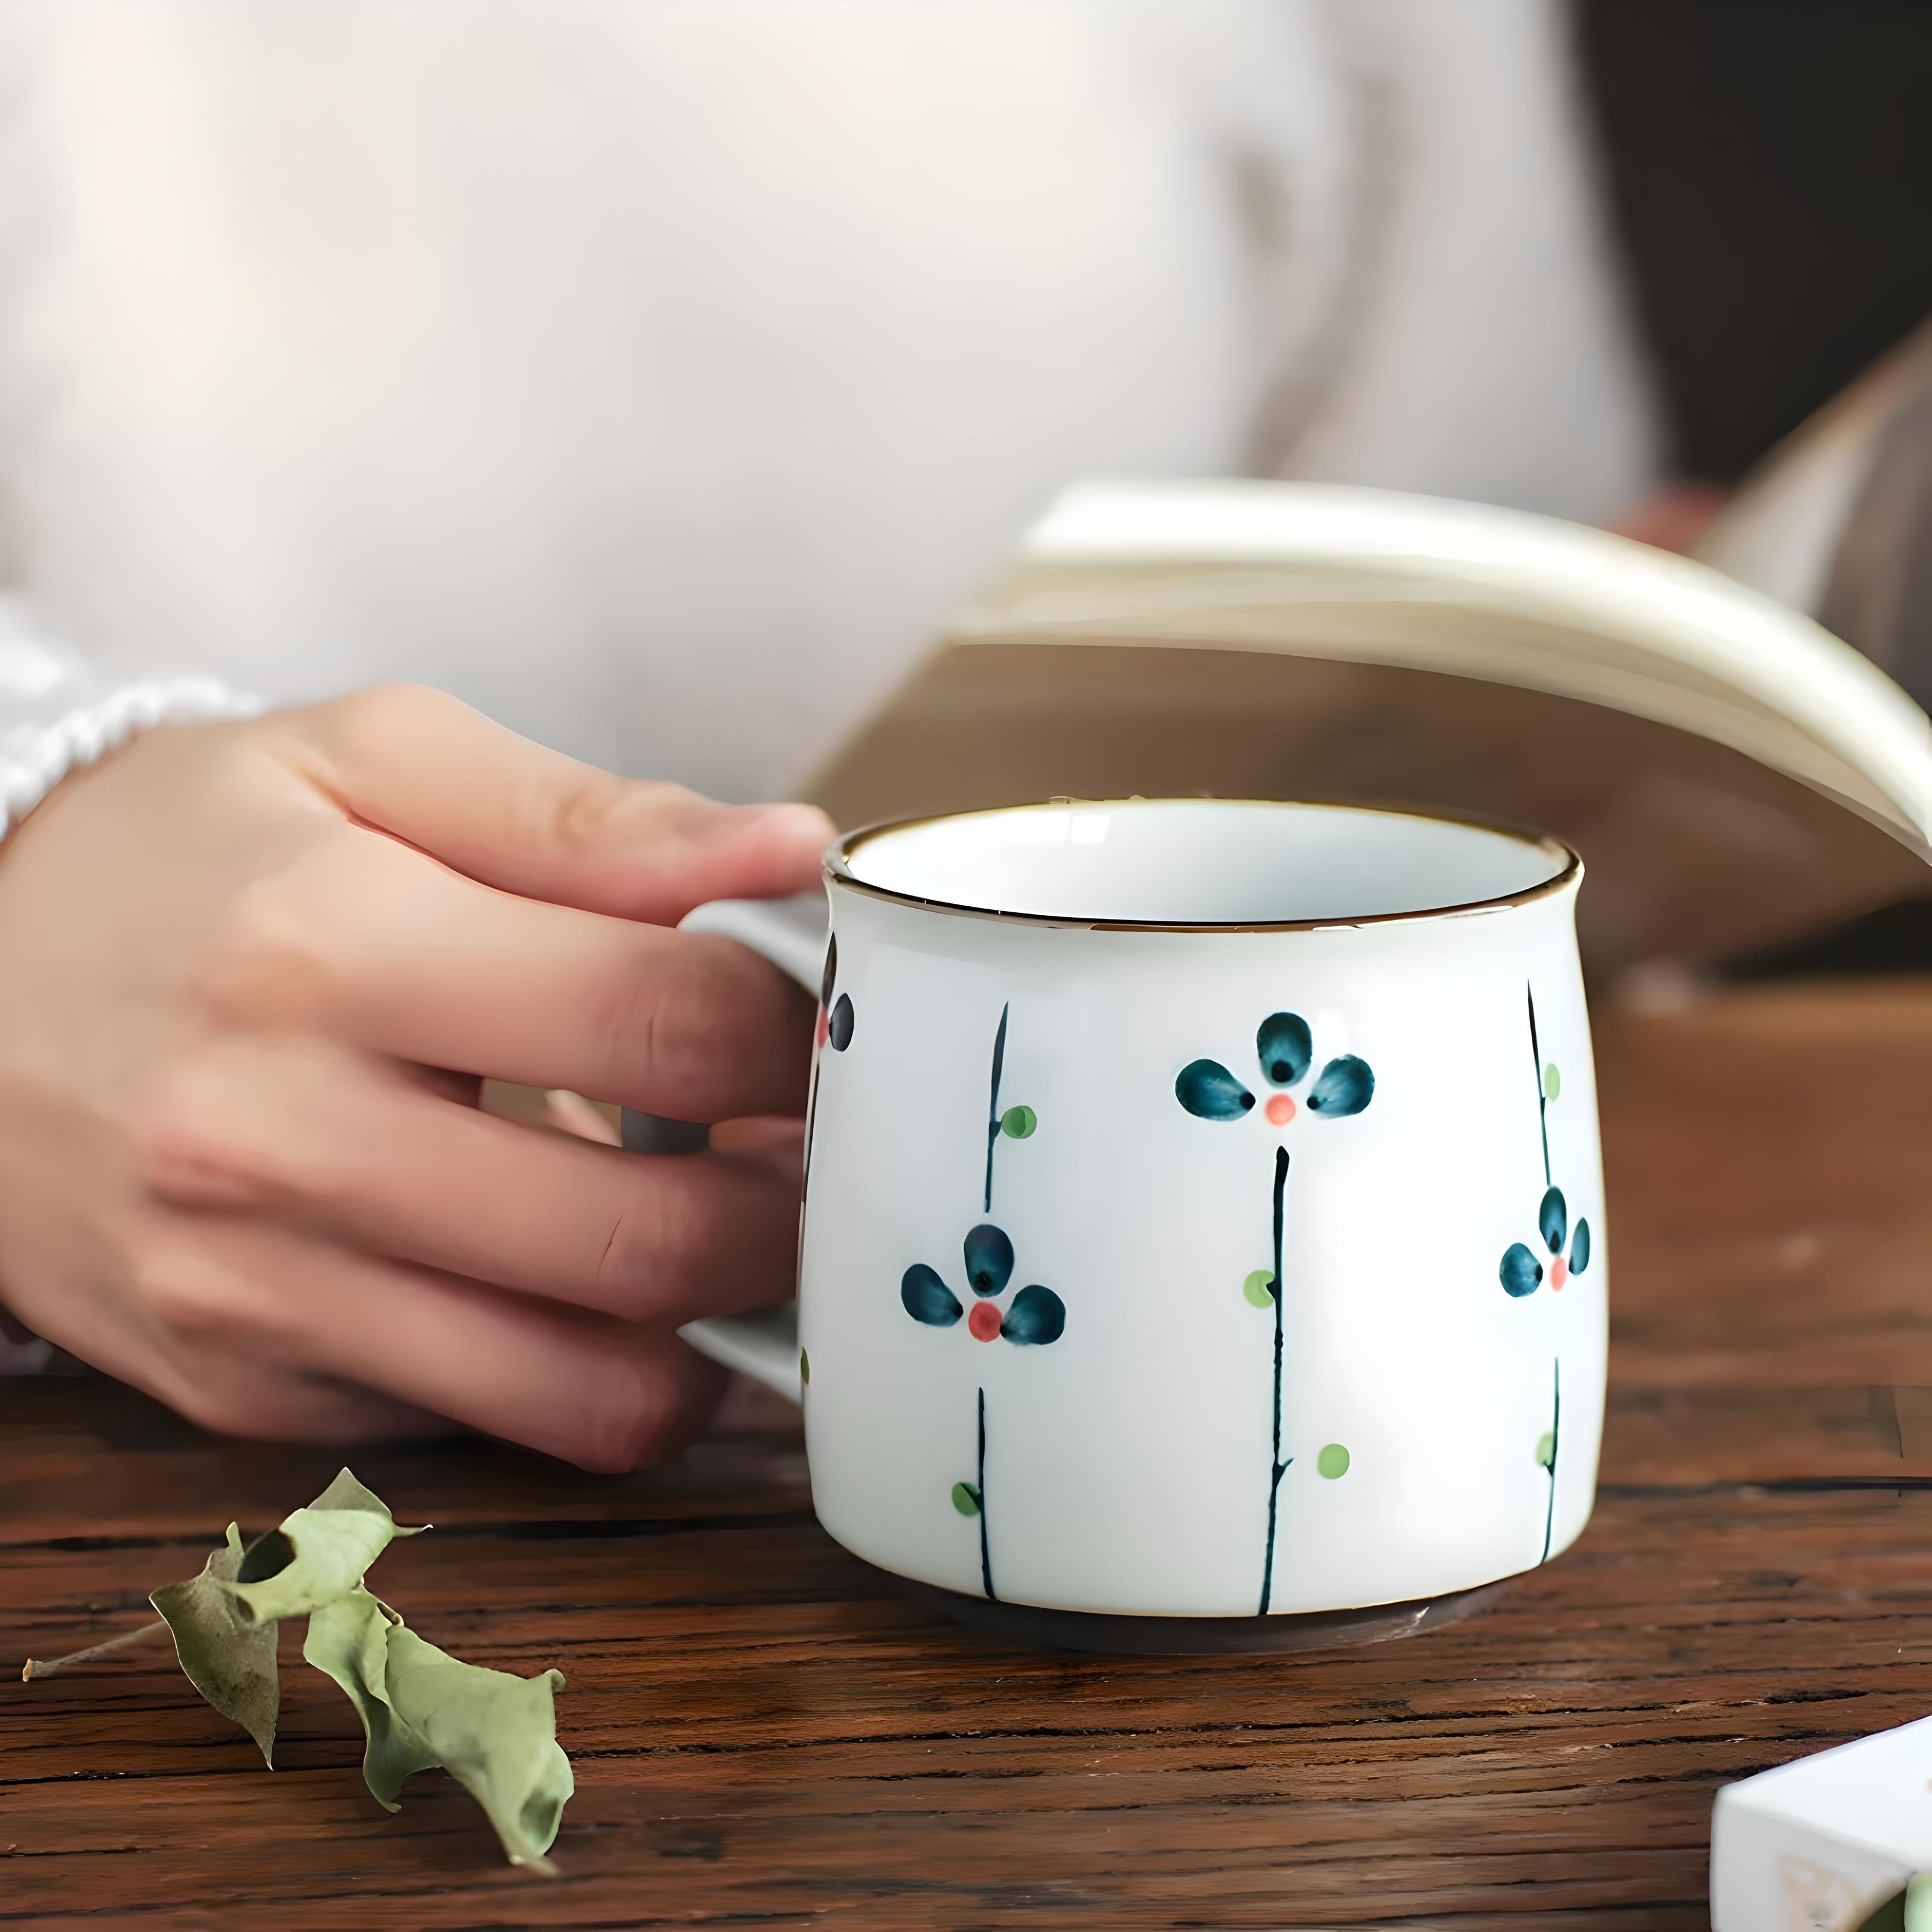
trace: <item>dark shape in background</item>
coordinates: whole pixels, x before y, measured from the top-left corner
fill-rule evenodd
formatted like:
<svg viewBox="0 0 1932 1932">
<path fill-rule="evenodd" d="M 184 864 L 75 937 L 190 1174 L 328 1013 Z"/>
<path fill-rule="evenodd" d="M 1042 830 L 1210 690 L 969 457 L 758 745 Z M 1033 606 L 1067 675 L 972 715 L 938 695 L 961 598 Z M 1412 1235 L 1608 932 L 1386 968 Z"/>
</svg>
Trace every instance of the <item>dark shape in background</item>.
<svg viewBox="0 0 1932 1932">
<path fill-rule="evenodd" d="M 1858 919 L 1789 944 L 1738 956 L 1725 963 L 1719 976 L 1732 982 L 1764 982 L 1791 979 L 1878 978 L 1920 974 L 1932 968 L 1932 898 L 1921 898 L 1879 908 Z"/>
<path fill-rule="evenodd" d="M 1932 7 L 1922 0 L 1581 0 L 1574 16 L 1581 65 L 1604 150 L 1605 176 L 1641 327 L 1668 411 L 1675 468 L 1690 478 L 1732 482 L 1932 311 Z"/>
<path fill-rule="evenodd" d="M 1633 302 L 1666 412 L 1673 469 L 1690 479 L 1732 483 L 1932 315 L 1932 7 L 1922 0 L 1577 0 L 1574 31 Z M 1924 705 L 1932 698 L 1932 416 L 1930 389 L 1903 409 L 1886 433 L 1840 539 L 1820 620 L 1874 658 Z M 1921 899 L 1730 961 L 1720 976 L 1747 980 L 1922 972 L 1932 965 L 1932 902 Z"/>
</svg>

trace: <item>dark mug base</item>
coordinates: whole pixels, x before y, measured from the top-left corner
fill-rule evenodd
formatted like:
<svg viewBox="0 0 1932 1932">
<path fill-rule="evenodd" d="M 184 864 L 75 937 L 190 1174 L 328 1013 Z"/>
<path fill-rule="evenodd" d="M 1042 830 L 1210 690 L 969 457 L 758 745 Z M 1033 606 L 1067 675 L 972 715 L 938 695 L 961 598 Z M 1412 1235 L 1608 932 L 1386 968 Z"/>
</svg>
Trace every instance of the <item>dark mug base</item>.
<svg viewBox="0 0 1932 1932">
<path fill-rule="evenodd" d="M 949 1619 L 1012 1646 L 1126 1655 L 1162 1656 L 1263 1654 L 1320 1651 L 1360 1646 L 1418 1634 L 1459 1620 L 1489 1605 L 1505 1587 L 1501 1582 L 1430 1598 L 1340 1611 L 1221 1617 L 1118 1615 L 1029 1606 L 962 1594 L 902 1577 L 895 1579 L 914 1600 Z"/>
</svg>

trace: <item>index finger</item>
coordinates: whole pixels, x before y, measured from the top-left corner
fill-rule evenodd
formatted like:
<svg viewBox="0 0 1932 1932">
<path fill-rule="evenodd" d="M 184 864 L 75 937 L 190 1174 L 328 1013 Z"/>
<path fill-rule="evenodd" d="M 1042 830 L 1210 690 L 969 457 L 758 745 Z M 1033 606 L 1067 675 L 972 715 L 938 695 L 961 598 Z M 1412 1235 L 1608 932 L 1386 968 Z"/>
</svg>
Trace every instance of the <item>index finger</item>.
<svg viewBox="0 0 1932 1932">
<path fill-rule="evenodd" d="M 800 804 L 728 806 L 672 784 L 622 778 L 523 738 L 444 693 L 424 687 L 382 686 L 290 716 L 295 740 L 310 778 L 355 815 L 417 846 L 474 879 L 522 896 L 634 920 L 673 925 L 695 905 L 712 898 L 784 897 L 808 890 L 819 880 L 820 856 L 834 835 L 830 821 L 815 808 Z"/>
<path fill-rule="evenodd" d="M 757 953 L 720 936 L 682 932 L 516 896 L 477 883 L 394 841 L 359 827 L 347 827 L 254 891 L 242 932 L 203 975 L 202 995 L 228 1022 L 256 1031 L 316 1032 L 399 1059 L 538 1088 L 559 1088 L 675 1118 L 701 1121 L 802 1112 L 809 1066 L 814 1006 L 811 995 Z"/>
</svg>

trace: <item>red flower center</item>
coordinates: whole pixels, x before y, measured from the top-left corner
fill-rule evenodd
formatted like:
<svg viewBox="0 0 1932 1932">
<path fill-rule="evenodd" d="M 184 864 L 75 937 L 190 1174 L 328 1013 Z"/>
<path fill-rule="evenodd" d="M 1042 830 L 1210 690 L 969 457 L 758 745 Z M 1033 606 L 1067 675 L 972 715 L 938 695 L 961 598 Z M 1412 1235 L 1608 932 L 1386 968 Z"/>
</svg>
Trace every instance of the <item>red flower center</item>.
<svg viewBox="0 0 1932 1932">
<path fill-rule="evenodd" d="M 975 1338 L 982 1342 L 990 1342 L 999 1335 L 1001 1328 L 1001 1316 L 999 1309 L 989 1301 L 980 1300 L 972 1307 L 968 1318 L 968 1330 Z"/>
<path fill-rule="evenodd" d="M 1297 1110 L 1296 1102 L 1287 1094 L 1277 1093 L 1270 1097 L 1265 1106 L 1266 1116 L 1270 1123 L 1278 1128 L 1286 1126 L 1293 1118 Z"/>
<path fill-rule="evenodd" d="M 815 1036 L 815 1045 L 822 1048 L 828 1039 L 830 1028 L 830 1017 L 826 1010 L 822 1004 L 818 1010 Z"/>
<path fill-rule="evenodd" d="M 1561 1292 L 1565 1283 L 1568 1272 L 1568 1265 L 1564 1256 L 1559 1254 L 1552 1258 L 1550 1270 L 1550 1278 L 1552 1290 Z"/>
</svg>

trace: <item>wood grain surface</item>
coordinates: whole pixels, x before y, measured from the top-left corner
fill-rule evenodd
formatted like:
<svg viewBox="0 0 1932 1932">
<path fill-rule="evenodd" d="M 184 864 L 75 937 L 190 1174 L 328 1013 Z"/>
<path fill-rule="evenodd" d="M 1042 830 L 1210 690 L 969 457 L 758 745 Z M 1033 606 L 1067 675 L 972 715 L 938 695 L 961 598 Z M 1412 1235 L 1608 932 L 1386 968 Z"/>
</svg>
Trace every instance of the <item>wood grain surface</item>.
<svg viewBox="0 0 1932 1932">
<path fill-rule="evenodd" d="M 1612 1405 L 1598 1512 L 1580 1546 L 1463 1624 L 1375 1648 L 1282 1659 L 1121 1660 L 1005 1650 L 931 1619 L 817 1528 L 793 1416 L 753 1401 L 668 1469 L 598 1479 L 481 1443 L 359 1454 L 356 1466 L 406 1520 L 438 1526 L 384 1556 L 382 1584 L 424 1635 L 479 1663 L 567 1672 L 558 1723 L 578 1778 L 549 1882 L 505 1868 L 475 1807 L 440 1773 L 418 1778 L 392 1819 L 364 1792 L 353 1714 L 286 1640 L 278 1770 L 193 1696 L 162 1651 L 30 1686 L 12 1682 L 16 1659 L 70 1649 L 142 1621 L 148 1588 L 194 1570 L 231 1514 L 254 1532 L 322 1487 L 338 1460 L 321 1452 L 213 1442 L 110 1384 L 76 1382 L 0 1384 L 0 1923 L 137 1926 L 1345 1927 L 1679 1932 L 1703 1926 L 1710 1804 L 1722 1781 L 1932 1710 L 1932 988 L 1734 994 L 1667 1016 L 1598 1018 L 1616 1254 Z"/>
</svg>

